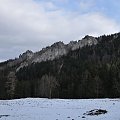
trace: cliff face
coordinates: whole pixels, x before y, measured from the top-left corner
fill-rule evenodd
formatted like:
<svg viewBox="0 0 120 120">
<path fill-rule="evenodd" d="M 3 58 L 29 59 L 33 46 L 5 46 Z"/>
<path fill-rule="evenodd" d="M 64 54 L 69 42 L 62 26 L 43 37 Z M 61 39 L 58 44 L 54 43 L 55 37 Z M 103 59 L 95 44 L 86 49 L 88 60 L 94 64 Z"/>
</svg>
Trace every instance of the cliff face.
<svg viewBox="0 0 120 120">
<path fill-rule="evenodd" d="M 68 44 L 64 44 L 64 43 L 60 41 L 60 42 L 55 43 L 52 45 L 42 49 L 41 51 L 34 53 L 33 52 L 28 50 L 29 51 L 27 51 L 21 55 L 20 54 L 19 58 L 14 61 L 13 61 L 9 63 L 8 62 L 9 66 L 13 66 L 17 64 L 21 64 L 20 65 L 17 69 L 17 71 L 21 68 L 25 67 L 23 66 L 28 66 L 30 64 L 35 63 L 39 63 L 43 61 L 53 60 L 58 58 L 62 56 L 67 54 L 69 51 L 73 51 L 77 49 L 81 48 L 87 45 L 89 46 L 94 45 L 98 44 L 97 43 L 97 39 L 91 36 L 85 36 L 85 38 L 82 38 L 84 39 L 77 41 L 79 42 L 75 41 L 72 41 Z"/>
<path fill-rule="evenodd" d="M 55 43 L 49 47 L 43 49 L 39 52 L 35 53 L 33 58 L 32 63 L 40 62 L 50 60 L 54 60 L 52 59 L 59 58 L 61 56 L 66 55 L 68 52 L 68 50 L 66 46 L 63 42 L 58 42 L 56 43 Z"/>
<path fill-rule="evenodd" d="M 75 50 L 79 48 L 81 48 L 87 45 L 89 46 L 94 45 L 96 45 L 98 43 L 97 39 L 91 36 L 87 36 L 89 35 L 85 36 L 82 40 L 80 40 L 74 44 L 72 45 L 71 46 L 71 50 Z M 68 46 L 70 45 L 69 43 Z"/>
<path fill-rule="evenodd" d="M 44 48 L 40 51 L 34 54 L 33 58 L 32 59 L 32 63 L 40 62 L 49 60 L 53 60 L 60 57 L 61 56 L 66 55 L 69 51 L 79 49 L 77 48 L 81 48 L 87 45 L 89 46 L 97 44 L 97 40 L 93 37 L 91 36 L 86 36 L 86 37 L 81 40 L 80 39 L 77 43 L 77 41 L 73 41 L 72 43 L 72 40 L 69 44 L 65 45 L 63 42 L 59 42 L 55 43 L 49 47 Z"/>
<path fill-rule="evenodd" d="M 91 36 L 85 36 L 82 40 L 76 41 L 72 41 L 68 44 L 64 44 L 63 42 L 57 42 L 52 45 L 42 49 L 42 50 L 34 53 L 29 50 L 22 54 L 17 58 L 13 60 L 9 60 L 0 64 L 0 99 L 5 99 L 25 97 L 45 97 L 52 98 L 50 97 L 69 98 L 80 98 L 113 97 L 120 97 L 120 79 L 119 75 L 120 71 L 120 33 L 111 35 L 95 38 Z"/>
<path fill-rule="evenodd" d="M 91 36 L 87 36 L 81 40 L 77 41 L 72 41 L 68 44 L 64 44 L 64 43 L 60 41 L 60 42 L 55 43 L 52 45 L 42 49 L 43 50 L 33 53 L 32 51 L 28 50 L 24 53 L 18 56 L 20 57 L 13 60 L 9 60 L 5 62 L 1 63 L 0 64 L 0 73 L 1 77 L 0 81 L 1 85 L 1 93 L 3 90 L 4 97 L 0 97 L 3 98 L 13 98 L 16 91 L 16 85 L 18 88 L 18 79 L 16 75 L 16 73 L 18 73 L 20 69 L 30 66 L 32 64 L 34 64 L 49 61 L 49 60 L 51 61 L 55 59 L 59 59 L 60 57 L 65 56 L 71 51 L 73 51 L 83 47 L 87 45 L 89 46 L 98 44 L 97 43 L 97 39 Z M 50 90 L 46 87 L 51 83 L 47 83 L 47 82 L 49 79 L 46 80 L 46 78 L 44 81 L 46 81 L 47 86 L 43 88 L 44 83 L 45 84 L 42 79 L 41 81 L 40 84 L 41 91 L 48 91 Z M 49 91 L 48 93 L 41 93 L 38 95 L 49 95 Z M 59 69 L 59 73 L 62 68 L 63 64 L 61 64 Z M 45 76 L 50 76 L 47 78 L 51 78 L 51 76 L 46 74 L 47 75 L 42 75 L 44 76 L 42 78 Z M 46 97 L 48 96 L 44 96 L 42 97 Z M 56 81 L 55 83 L 57 83 Z"/>
</svg>

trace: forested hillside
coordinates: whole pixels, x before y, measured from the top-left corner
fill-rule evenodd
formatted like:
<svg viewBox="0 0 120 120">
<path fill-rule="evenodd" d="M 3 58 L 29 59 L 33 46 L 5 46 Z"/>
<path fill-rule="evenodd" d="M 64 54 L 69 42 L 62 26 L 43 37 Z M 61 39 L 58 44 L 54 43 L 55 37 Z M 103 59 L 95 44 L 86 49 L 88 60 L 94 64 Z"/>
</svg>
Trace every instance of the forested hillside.
<svg viewBox="0 0 120 120">
<path fill-rule="evenodd" d="M 74 50 L 69 51 L 67 54 L 53 60 L 46 61 L 38 63 L 33 63 L 27 66 L 22 67 L 22 68 L 17 71 L 16 70 L 19 65 L 20 64 L 16 64 L 12 67 L 7 65 L 7 62 L 3 63 L 0 64 L 0 99 L 22 98 L 25 97 L 36 97 L 59 98 L 109 98 L 107 97 L 112 98 L 120 97 L 120 33 L 115 34 L 106 36 L 105 35 L 100 37 L 96 38 L 98 42 L 96 45 L 87 45 L 81 48 Z"/>
</svg>

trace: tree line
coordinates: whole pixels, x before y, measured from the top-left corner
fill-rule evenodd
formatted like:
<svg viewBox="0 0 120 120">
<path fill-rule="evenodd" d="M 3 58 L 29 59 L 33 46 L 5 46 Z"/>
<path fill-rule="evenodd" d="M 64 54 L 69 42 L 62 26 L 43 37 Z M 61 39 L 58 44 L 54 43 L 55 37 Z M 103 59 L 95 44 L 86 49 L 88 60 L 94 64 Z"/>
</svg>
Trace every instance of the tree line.
<svg viewBox="0 0 120 120">
<path fill-rule="evenodd" d="M 1 83 L 0 89 L 1 93 L 5 93 L 0 96 L 2 99 L 3 97 L 8 98 L 13 97 L 11 98 L 32 97 L 36 97 L 57 98 L 111 98 L 120 97 L 120 33 L 117 34 L 109 35 L 110 36 L 105 36 L 105 35 L 97 38 L 98 42 L 98 44 L 97 45 L 87 46 L 78 49 L 74 51 L 71 51 L 66 55 L 52 61 L 48 61 L 39 63 L 34 63 L 26 67 L 21 68 L 18 72 L 15 72 L 15 81 L 14 79 L 15 86 L 14 93 L 10 94 L 9 92 L 2 92 L 5 91 L 9 91 L 2 84 L 6 84 L 7 79 L 5 73 L 7 73 L 7 72 L 3 71 L 0 71 L 0 77 L 1 75 L 0 83 Z M 10 70 L 7 68 L 6 70 L 9 72 Z"/>
</svg>

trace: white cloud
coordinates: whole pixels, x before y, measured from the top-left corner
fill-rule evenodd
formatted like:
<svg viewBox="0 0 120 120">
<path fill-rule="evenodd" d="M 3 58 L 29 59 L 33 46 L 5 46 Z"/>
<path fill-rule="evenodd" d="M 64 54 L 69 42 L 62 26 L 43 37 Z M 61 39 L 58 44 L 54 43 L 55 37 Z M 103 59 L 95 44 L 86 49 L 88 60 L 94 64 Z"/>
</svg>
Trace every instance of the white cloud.
<svg viewBox="0 0 120 120">
<path fill-rule="evenodd" d="M 39 4 L 36 2 L 32 0 L 0 0 L 0 53 L 0 59 L 5 59 L 9 57 L 14 57 L 20 53 L 28 49 L 36 50 L 40 50 L 41 48 L 51 44 L 57 41 L 63 41 L 67 43 L 71 40 L 75 40 L 79 39 L 85 35 L 88 34 L 92 35 L 96 35 L 107 34 L 119 31 L 119 27 L 115 21 L 110 19 L 103 15 L 98 13 L 89 13 L 85 14 L 73 13 L 69 13 L 63 10 L 64 9 L 59 9 L 51 2 L 50 1 L 45 3 L 43 2 L 39 2 Z M 47 6 L 49 8 L 46 10 Z"/>
<path fill-rule="evenodd" d="M 4 59 L 0 59 L 0 63 L 6 61 Z"/>
</svg>

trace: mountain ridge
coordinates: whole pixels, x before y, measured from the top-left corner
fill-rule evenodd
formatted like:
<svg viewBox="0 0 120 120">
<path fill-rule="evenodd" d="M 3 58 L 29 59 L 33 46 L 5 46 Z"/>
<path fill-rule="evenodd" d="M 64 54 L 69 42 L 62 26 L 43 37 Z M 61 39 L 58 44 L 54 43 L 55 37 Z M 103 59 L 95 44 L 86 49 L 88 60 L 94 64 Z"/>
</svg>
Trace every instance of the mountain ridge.
<svg viewBox="0 0 120 120">
<path fill-rule="evenodd" d="M 76 41 L 70 41 L 70 43 L 68 44 L 64 44 L 64 43 L 60 41 L 55 43 L 50 46 L 48 46 L 39 51 L 34 53 L 30 50 L 28 50 L 22 54 L 19 55 L 19 58 L 13 59 L 12 61 L 8 62 L 8 66 L 13 66 L 17 64 L 21 64 L 20 65 L 16 70 L 17 71 L 21 68 L 25 67 L 23 66 L 28 66 L 30 64 L 39 62 L 37 63 L 39 63 L 43 61 L 53 60 L 67 54 L 68 52 L 72 50 L 73 51 L 77 49 L 81 48 L 87 45 L 93 45 L 97 44 L 97 42 L 96 38 L 88 35 L 86 35 L 83 39 Z"/>
<path fill-rule="evenodd" d="M 105 35 L 95 38 L 91 36 L 86 36 L 81 40 L 74 42 L 70 42 L 69 44 L 65 44 L 62 42 L 58 42 L 35 53 L 29 50 L 22 54 L 17 58 L 13 60 L 9 60 L 0 64 L 0 99 L 6 99 L 30 97 L 36 97 L 59 98 L 105 98 L 111 97 L 113 98 L 120 97 L 120 57 L 120 33 L 109 35 Z"/>
</svg>

